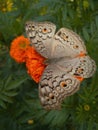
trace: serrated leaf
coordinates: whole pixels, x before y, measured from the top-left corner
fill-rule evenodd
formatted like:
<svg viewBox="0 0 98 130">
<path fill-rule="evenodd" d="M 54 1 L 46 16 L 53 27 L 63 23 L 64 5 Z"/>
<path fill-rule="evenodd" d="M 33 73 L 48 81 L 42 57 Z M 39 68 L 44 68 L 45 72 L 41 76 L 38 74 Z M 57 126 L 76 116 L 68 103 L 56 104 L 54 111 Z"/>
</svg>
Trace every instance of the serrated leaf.
<svg viewBox="0 0 98 130">
<path fill-rule="evenodd" d="M 27 115 L 21 116 L 21 118 L 19 120 L 20 123 L 27 123 L 28 120 L 32 118 L 33 117 L 29 114 L 25 114 Z"/>
<path fill-rule="evenodd" d="M 98 27 L 98 14 L 95 18 L 97 29 Z"/>
<path fill-rule="evenodd" d="M 94 32 L 94 23 L 93 21 L 90 25 L 90 30 L 92 36 Z"/>
<path fill-rule="evenodd" d="M 93 0 L 89 0 L 90 5 L 92 10 L 94 10 L 94 4 Z"/>
<path fill-rule="evenodd" d="M 21 109 L 15 110 L 18 112 L 16 113 L 15 114 L 16 119 L 17 118 L 20 117 L 20 114 L 21 116 L 24 111 L 24 107 L 19 108 Z"/>
<path fill-rule="evenodd" d="M 10 75 L 7 79 L 4 85 L 5 88 L 11 81 L 12 77 L 12 76 Z"/>
<path fill-rule="evenodd" d="M 89 41 L 89 35 L 86 28 L 83 28 L 83 35 L 86 41 Z"/>
<path fill-rule="evenodd" d="M 60 111 L 56 110 L 58 111 L 54 110 L 52 111 L 50 111 L 44 118 L 45 123 L 47 120 L 49 124 L 51 121 L 51 125 L 54 126 L 58 124 L 60 127 L 60 125 L 64 125 L 64 121 L 65 123 L 68 116 L 70 114 L 66 112 L 68 111 L 62 111 L 64 110 Z"/>
<path fill-rule="evenodd" d="M 11 97 L 16 96 L 18 93 L 19 92 L 11 91 L 4 92 L 6 91 L 2 92 L 4 93 L 4 95 Z"/>
<path fill-rule="evenodd" d="M 1 100 L 0 101 L 0 106 L 5 109 L 6 109 L 6 107 L 5 103 Z"/>
<path fill-rule="evenodd" d="M 5 95 L 1 93 L 0 96 L 0 100 L 7 102 L 12 103 L 12 101 L 10 97 L 6 96 Z"/>
<path fill-rule="evenodd" d="M 3 88 L 4 84 L 3 80 L 0 79 L 0 92 Z"/>
<path fill-rule="evenodd" d="M 27 77 L 22 79 L 17 79 L 13 81 L 7 86 L 6 90 L 10 90 L 15 89 L 19 87 L 20 87 L 20 85 L 28 79 Z"/>
</svg>

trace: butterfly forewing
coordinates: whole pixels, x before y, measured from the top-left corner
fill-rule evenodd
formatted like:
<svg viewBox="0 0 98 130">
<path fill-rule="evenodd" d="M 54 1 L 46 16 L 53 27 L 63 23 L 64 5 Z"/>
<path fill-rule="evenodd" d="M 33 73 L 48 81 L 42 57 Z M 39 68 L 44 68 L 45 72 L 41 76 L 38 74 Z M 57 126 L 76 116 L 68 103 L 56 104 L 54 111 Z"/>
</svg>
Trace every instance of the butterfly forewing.
<svg viewBox="0 0 98 130">
<path fill-rule="evenodd" d="M 79 35 L 78 35 L 74 32 L 70 30 L 65 28 L 62 28 L 54 35 L 53 40 L 52 55 L 51 57 L 53 58 L 62 57 L 68 57 L 73 58 L 82 53 L 85 54 L 87 54 L 86 49 L 86 48 L 83 41 L 80 37 Z"/>
<path fill-rule="evenodd" d="M 52 38 L 54 35 L 56 28 L 56 27 L 53 23 L 47 22 L 34 22 L 30 21 L 26 23 L 26 28 L 25 26 L 27 36 L 30 40 L 32 46 L 35 47 L 36 50 L 43 56 L 47 58 L 49 58 L 51 53 L 52 43 Z"/>
</svg>

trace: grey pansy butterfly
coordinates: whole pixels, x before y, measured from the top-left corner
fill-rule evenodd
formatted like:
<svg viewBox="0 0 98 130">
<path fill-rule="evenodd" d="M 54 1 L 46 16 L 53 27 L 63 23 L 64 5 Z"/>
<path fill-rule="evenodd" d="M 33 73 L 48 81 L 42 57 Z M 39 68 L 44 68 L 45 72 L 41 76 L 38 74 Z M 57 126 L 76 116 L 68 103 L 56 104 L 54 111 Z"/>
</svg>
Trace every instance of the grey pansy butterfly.
<svg viewBox="0 0 98 130">
<path fill-rule="evenodd" d="M 96 65 L 94 61 L 87 54 L 86 48 L 83 41 L 82 40 L 76 33 L 66 28 L 62 28 L 55 34 L 56 27 L 53 23 L 49 22 L 34 22 L 30 21 L 26 23 L 26 28 L 25 26 L 27 36 L 30 40 L 33 47 L 35 47 L 36 51 L 40 53 L 43 56 L 48 59 L 48 65 L 45 69 L 43 74 L 42 75 L 39 85 L 39 95 L 41 103 L 45 109 L 60 109 L 61 105 L 61 103 L 66 97 L 71 95 L 78 91 L 79 89 L 80 83 L 83 78 L 88 78 L 92 76 L 95 73 L 96 69 Z"/>
</svg>

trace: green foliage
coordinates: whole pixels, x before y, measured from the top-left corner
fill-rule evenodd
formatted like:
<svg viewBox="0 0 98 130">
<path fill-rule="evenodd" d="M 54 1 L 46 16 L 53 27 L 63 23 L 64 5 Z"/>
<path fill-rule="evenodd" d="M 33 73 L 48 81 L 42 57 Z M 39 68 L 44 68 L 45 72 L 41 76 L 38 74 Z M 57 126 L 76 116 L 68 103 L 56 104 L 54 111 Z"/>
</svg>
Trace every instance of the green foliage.
<svg viewBox="0 0 98 130">
<path fill-rule="evenodd" d="M 79 34 L 84 39 L 88 52 L 95 61 L 98 66 L 98 0 L 40 0 L 5 0 L 0 3 L 0 130 L 38 130 L 36 129 L 43 130 L 45 129 L 54 130 L 98 130 L 98 83 L 97 79 L 98 75 L 98 70 L 94 77 L 86 80 L 82 83 L 79 91 L 75 94 L 65 99 L 62 105 L 62 109 L 59 111 L 55 110 L 49 111 L 44 110 L 41 106 L 39 101 L 37 84 L 28 76 L 24 65 L 19 64 L 12 60 L 9 54 L 9 50 L 11 42 L 14 38 L 22 34 L 26 35 L 25 34 L 24 27 L 25 22 L 29 20 L 38 21 L 50 21 L 56 24 L 58 29 L 62 27 L 67 27 L 73 30 Z M 13 4 L 6 4 L 8 1 Z"/>
</svg>

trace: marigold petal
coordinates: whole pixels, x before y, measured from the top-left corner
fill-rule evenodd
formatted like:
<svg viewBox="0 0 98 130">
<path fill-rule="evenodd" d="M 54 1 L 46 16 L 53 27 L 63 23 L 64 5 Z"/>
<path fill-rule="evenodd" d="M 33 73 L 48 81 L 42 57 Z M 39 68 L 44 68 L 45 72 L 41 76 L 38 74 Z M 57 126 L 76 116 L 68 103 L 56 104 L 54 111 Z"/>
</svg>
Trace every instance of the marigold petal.
<svg viewBox="0 0 98 130">
<path fill-rule="evenodd" d="M 45 66 L 40 66 L 40 67 L 35 70 L 36 71 L 28 69 L 28 72 L 30 76 L 31 76 L 34 81 L 38 83 L 39 82 L 43 72 L 45 68 Z"/>
<path fill-rule="evenodd" d="M 46 59 L 37 52 L 33 47 L 29 47 L 26 52 L 27 56 L 26 61 L 26 65 L 28 74 L 33 78 L 33 80 L 37 82 L 38 83 L 39 82 L 43 72 L 46 66 L 44 63 L 44 62 Z"/>
<path fill-rule="evenodd" d="M 23 36 L 20 36 L 16 38 L 12 41 L 10 49 L 10 55 L 16 62 L 20 63 L 25 62 L 26 58 L 26 51 L 28 48 L 30 44 L 29 40 Z"/>
<path fill-rule="evenodd" d="M 45 58 L 38 53 L 33 47 L 29 46 L 29 48 L 27 50 L 26 55 L 27 53 L 27 58 L 31 59 L 35 59 L 41 62 L 44 62 Z"/>
</svg>

